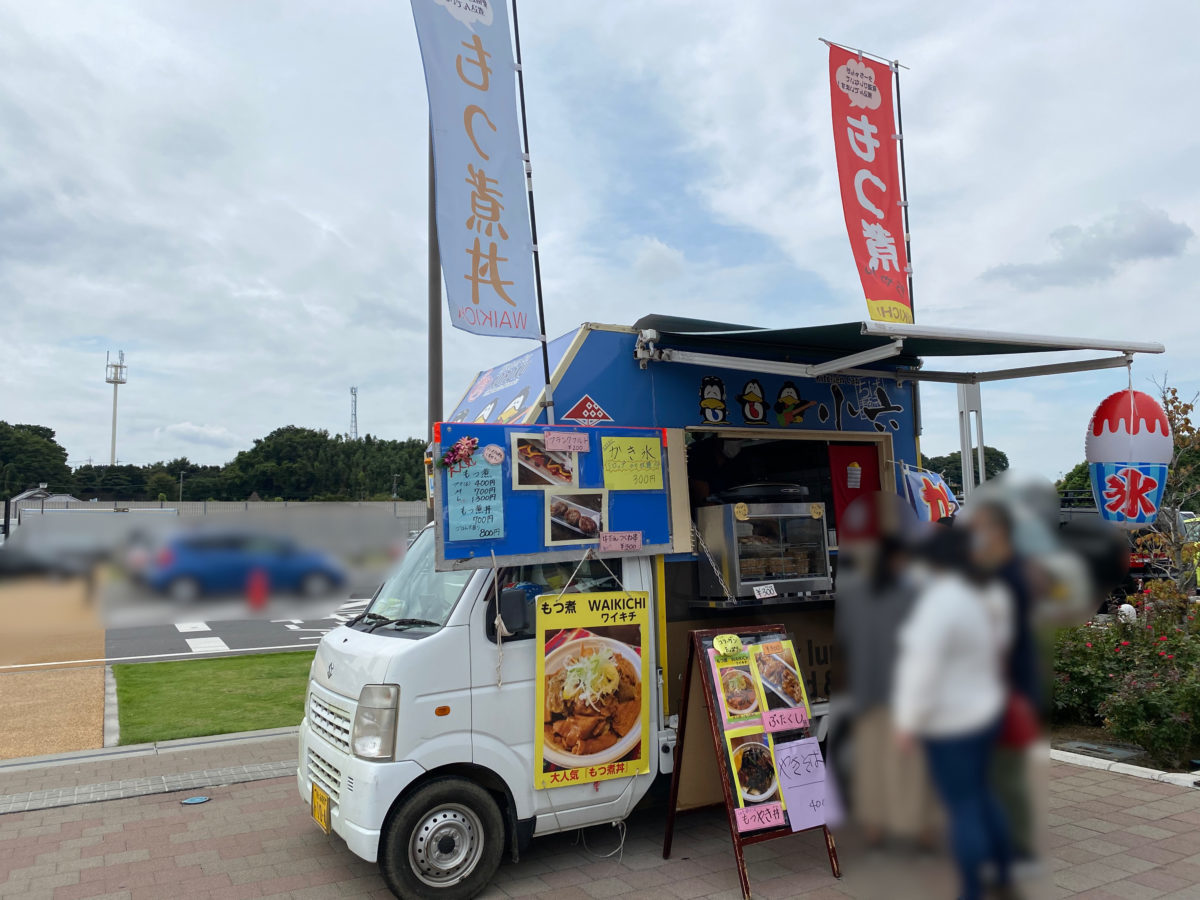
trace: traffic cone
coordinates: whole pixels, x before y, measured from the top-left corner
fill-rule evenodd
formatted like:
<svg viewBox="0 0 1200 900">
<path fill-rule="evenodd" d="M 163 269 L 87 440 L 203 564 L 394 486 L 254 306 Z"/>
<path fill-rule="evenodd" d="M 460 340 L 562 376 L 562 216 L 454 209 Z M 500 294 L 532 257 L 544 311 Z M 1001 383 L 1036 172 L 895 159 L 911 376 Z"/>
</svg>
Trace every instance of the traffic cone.
<svg viewBox="0 0 1200 900">
<path fill-rule="evenodd" d="M 250 609 L 254 611 L 263 611 L 266 607 L 269 594 L 269 586 L 266 572 L 260 568 L 252 571 L 248 580 L 247 589 L 247 598 Z"/>
</svg>

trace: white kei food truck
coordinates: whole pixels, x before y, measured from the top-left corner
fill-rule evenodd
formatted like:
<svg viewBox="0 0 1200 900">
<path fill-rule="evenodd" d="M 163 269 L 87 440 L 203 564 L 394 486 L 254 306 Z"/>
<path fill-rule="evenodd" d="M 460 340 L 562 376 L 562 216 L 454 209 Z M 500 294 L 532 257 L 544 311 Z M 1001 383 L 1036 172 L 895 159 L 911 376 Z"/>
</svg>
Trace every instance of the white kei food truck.
<svg viewBox="0 0 1200 900">
<path fill-rule="evenodd" d="M 588 435 L 591 451 L 564 455 L 548 450 L 539 350 L 480 373 L 435 438 L 435 459 L 460 437 L 476 438 L 496 477 L 466 502 L 452 472 L 432 476 L 435 522 L 421 533 L 362 615 L 325 635 L 314 656 L 299 744 L 298 786 L 314 820 L 365 860 L 377 861 L 388 887 L 400 897 L 472 897 L 486 886 L 506 852 L 515 857 L 530 837 L 625 819 L 658 776 L 675 765 L 675 717 L 690 630 L 781 622 L 795 635 L 797 666 L 816 714 L 833 689 L 832 616 L 839 516 L 864 491 L 903 491 L 903 467 L 919 465 L 916 380 L 958 382 L 962 423 L 977 411 L 980 381 L 1124 366 L 1134 352 L 1162 352 L 1161 345 L 1092 341 L 871 323 L 776 330 L 651 316 L 630 327 L 588 325 L 551 343 L 556 430 Z M 567 592 L 643 592 L 649 598 L 649 630 L 640 647 L 649 699 L 643 771 L 585 783 L 538 787 L 540 642 L 534 641 L 542 597 Z M 601 434 L 630 434 L 636 428 L 662 437 L 659 491 L 648 493 L 601 462 Z M 1116 351 L 1116 356 L 982 372 L 923 369 L 923 358 L 1080 351 Z M 680 751 L 693 782 L 680 785 L 680 808 L 720 801 L 713 756 L 696 728 Z M 634 549 L 599 551 L 599 531 L 638 535 Z M 963 424 L 964 458 L 970 459 L 972 435 Z"/>
</svg>

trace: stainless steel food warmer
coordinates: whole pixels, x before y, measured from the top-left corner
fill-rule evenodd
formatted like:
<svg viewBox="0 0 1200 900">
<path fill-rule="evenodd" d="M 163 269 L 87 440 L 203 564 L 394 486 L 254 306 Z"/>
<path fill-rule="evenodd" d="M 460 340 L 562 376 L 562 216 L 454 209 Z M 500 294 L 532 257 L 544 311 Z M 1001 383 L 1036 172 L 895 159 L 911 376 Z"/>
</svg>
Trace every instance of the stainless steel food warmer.
<svg viewBox="0 0 1200 900">
<path fill-rule="evenodd" d="M 736 503 L 703 507 L 696 510 L 698 531 L 737 604 L 786 602 L 832 590 L 827 524 L 823 503 Z M 706 605 L 726 606 L 731 605 L 703 549 L 698 547 L 700 593 Z"/>
</svg>

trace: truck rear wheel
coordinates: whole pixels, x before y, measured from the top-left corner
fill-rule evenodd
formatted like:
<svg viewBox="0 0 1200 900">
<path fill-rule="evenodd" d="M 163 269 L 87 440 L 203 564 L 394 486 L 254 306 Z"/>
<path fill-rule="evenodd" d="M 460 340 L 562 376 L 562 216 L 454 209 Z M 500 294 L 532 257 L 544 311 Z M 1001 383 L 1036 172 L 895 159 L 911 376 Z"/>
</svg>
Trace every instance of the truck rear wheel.
<svg viewBox="0 0 1200 900">
<path fill-rule="evenodd" d="M 401 898 L 446 898 L 450 900 L 466 900 L 477 895 L 487 886 L 499 865 L 505 842 L 505 828 L 500 810 L 492 796 L 479 785 L 461 778 L 441 778 L 424 785 L 398 807 L 385 823 L 380 845 L 379 864 L 382 875 L 392 893 Z"/>
</svg>

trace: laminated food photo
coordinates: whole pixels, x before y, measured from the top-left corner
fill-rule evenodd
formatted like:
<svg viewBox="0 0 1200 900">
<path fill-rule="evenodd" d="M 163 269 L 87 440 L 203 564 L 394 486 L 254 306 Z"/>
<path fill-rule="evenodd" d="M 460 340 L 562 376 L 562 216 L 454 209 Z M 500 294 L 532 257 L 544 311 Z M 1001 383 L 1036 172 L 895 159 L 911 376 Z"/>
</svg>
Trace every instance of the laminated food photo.
<svg viewBox="0 0 1200 900">
<path fill-rule="evenodd" d="M 517 434 L 512 436 L 512 477 L 514 490 L 542 490 L 566 487 L 578 486 L 578 461 L 576 452 L 546 449 L 543 436 L 534 434 Z"/>
<path fill-rule="evenodd" d="M 562 494 L 547 492 L 546 501 L 546 545 L 567 544 L 599 543 L 599 532 L 607 530 L 607 491 L 593 490 Z"/>
</svg>

